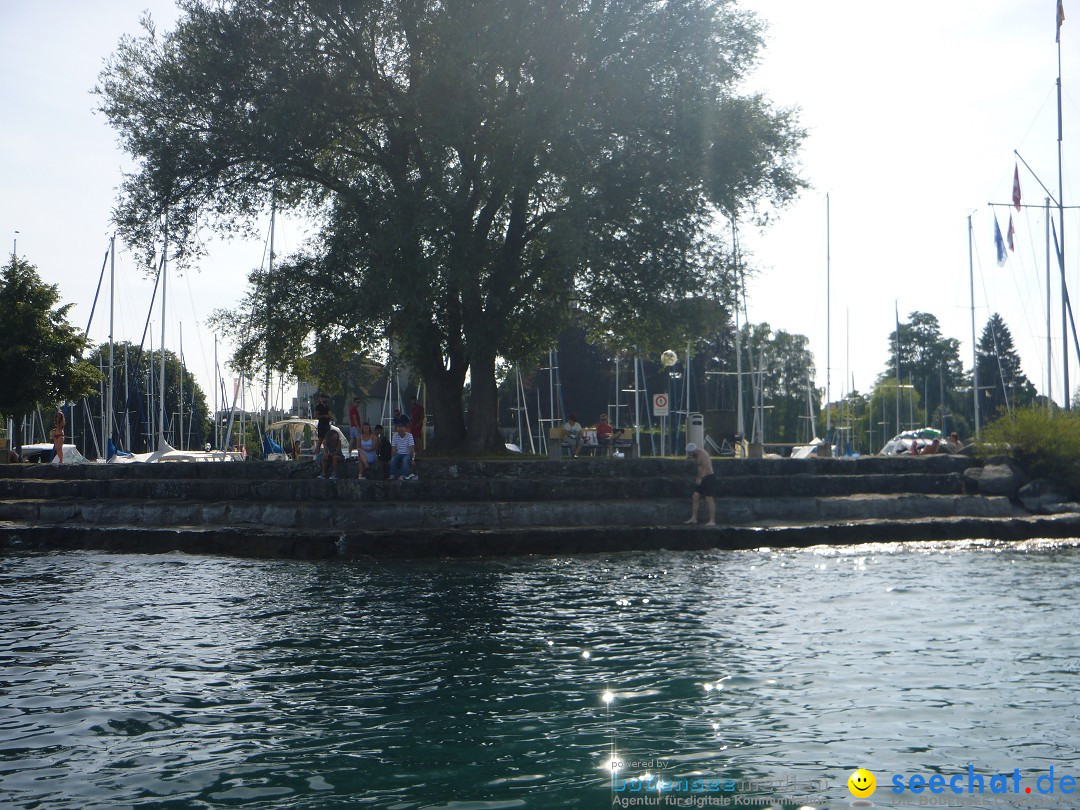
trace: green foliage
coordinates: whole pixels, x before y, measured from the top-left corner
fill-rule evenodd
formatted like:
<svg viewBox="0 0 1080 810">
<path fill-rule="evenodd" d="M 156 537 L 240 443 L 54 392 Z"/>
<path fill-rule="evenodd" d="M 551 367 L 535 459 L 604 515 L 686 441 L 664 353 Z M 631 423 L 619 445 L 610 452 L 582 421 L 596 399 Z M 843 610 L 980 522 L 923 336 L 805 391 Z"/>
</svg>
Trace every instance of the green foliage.
<svg viewBox="0 0 1080 810">
<path fill-rule="evenodd" d="M 1080 418 L 1075 413 L 1055 412 L 1052 416 L 1042 408 L 1016 409 L 1011 415 L 1004 415 L 984 430 L 975 451 L 982 460 L 1006 451 L 1031 477 L 1050 479 L 1068 486 L 1074 496 L 1080 496 Z"/>
<path fill-rule="evenodd" d="M 569 321 L 568 301 L 576 297 L 597 331 L 623 346 L 663 338 L 677 320 L 662 320 L 665 309 L 699 293 L 711 298 L 727 272 L 714 226 L 718 212 L 733 214 L 788 202 L 802 187 L 795 156 L 804 135 L 790 110 L 775 110 L 763 97 L 736 94 L 761 45 L 758 22 L 728 0 L 618 0 L 551 4 L 498 0 L 457 3 L 186 2 L 176 31 L 125 40 L 101 76 L 102 109 L 140 168 L 124 184 L 116 218 L 125 240 L 150 250 L 166 211 L 180 258 L 197 250 L 200 227 L 230 231 L 247 226 L 273 192 L 280 207 L 300 210 L 322 223 L 321 237 L 274 268 L 274 278 L 253 278 L 251 297 L 243 309 L 240 365 L 265 362 L 294 370 L 310 350 L 324 357 L 335 342 L 346 351 L 387 339 L 425 379 L 441 445 L 450 447 L 467 437 L 461 397 L 467 376 L 471 381 L 467 442 L 474 449 L 497 447 L 495 359 L 538 357 Z"/>
<path fill-rule="evenodd" d="M 958 398 L 965 381 L 963 366 L 959 354 L 960 341 L 955 338 L 947 338 L 942 335 L 938 319 L 930 313 L 916 311 L 909 314 L 909 322 L 899 324 L 899 346 L 896 329 L 889 335 L 889 366 L 879 377 L 879 382 L 895 381 L 897 370 L 897 351 L 899 347 L 899 371 L 902 384 L 913 384 L 922 404 L 922 415 L 916 414 L 913 419 L 902 413 L 902 421 L 922 422 L 935 421 L 935 414 L 940 414 L 942 407 L 955 409 L 964 405 Z"/>
<path fill-rule="evenodd" d="M 33 265 L 13 255 L 0 274 L 0 417 L 22 417 L 39 405 L 52 406 L 77 399 L 92 391 L 99 378 L 96 368 L 81 358 L 88 344 L 82 333 L 66 319 L 72 304 L 58 306 L 59 294 L 57 286 L 44 284 Z"/>
<path fill-rule="evenodd" d="M 754 385 L 760 385 L 760 402 L 772 409 L 765 417 L 764 429 L 769 441 L 793 443 L 807 439 L 808 418 L 811 406 L 816 414 L 821 410 L 821 393 L 812 382 L 809 371 L 814 365 L 814 358 L 808 347 L 809 341 L 806 336 L 778 330 L 774 333 L 767 322 L 755 325 L 743 324 L 742 328 L 741 345 L 744 353 L 743 371 L 762 374 Z M 751 377 L 747 374 L 743 386 L 746 399 L 744 406 L 749 431 L 753 411 L 753 391 L 755 386 L 750 384 Z"/>
<path fill-rule="evenodd" d="M 979 341 L 976 356 L 980 394 L 980 414 L 985 421 L 992 421 L 999 412 L 1006 412 L 1013 408 L 1018 410 L 1033 406 L 1037 397 L 1035 388 L 1022 371 L 1020 359 L 1014 348 L 1011 332 L 999 314 L 995 313 L 988 320 Z"/>
</svg>

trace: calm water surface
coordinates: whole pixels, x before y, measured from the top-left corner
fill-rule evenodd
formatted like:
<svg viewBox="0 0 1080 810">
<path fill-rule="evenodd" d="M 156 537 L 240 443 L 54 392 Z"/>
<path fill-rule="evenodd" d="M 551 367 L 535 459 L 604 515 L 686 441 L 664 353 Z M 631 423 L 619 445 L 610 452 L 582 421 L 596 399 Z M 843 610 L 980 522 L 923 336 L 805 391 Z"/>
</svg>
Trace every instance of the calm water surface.
<svg viewBox="0 0 1080 810">
<path fill-rule="evenodd" d="M 649 795 L 614 791 L 609 763 L 620 762 L 619 780 L 647 774 L 741 782 L 732 798 L 776 794 L 775 782 L 829 785 L 814 807 L 848 807 L 847 778 L 860 765 L 878 775 L 877 806 L 892 806 L 891 775 L 1020 772 L 1026 787 L 1048 772 L 1080 776 L 1080 625 L 1077 608 L 1080 550 L 1075 542 L 1020 544 L 887 545 L 784 551 L 648 554 L 479 561 L 318 563 L 76 553 L 0 556 L 0 806 L 23 808 L 211 807 L 305 808 L 410 808 L 611 807 L 613 798 Z M 1028 797 L 1009 794 L 999 806 L 1028 807 Z M 799 806 L 780 797 L 772 806 Z"/>
</svg>

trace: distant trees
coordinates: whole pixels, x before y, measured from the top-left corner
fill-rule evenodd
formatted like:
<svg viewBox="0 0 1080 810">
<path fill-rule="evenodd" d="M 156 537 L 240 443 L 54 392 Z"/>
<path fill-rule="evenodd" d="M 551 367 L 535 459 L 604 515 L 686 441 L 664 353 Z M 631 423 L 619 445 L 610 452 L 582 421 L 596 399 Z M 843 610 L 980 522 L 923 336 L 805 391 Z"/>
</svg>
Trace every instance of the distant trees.
<svg viewBox="0 0 1080 810">
<path fill-rule="evenodd" d="M 998 313 L 994 313 L 988 320 L 979 339 L 976 355 L 980 393 L 980 410 L 982 421 L 991 421 L 1002 411 L 1031 406 L 1036 401 L 1037 391 L 1022 370 L 1020 359 L 1015 350 L 1010 330 Z"/>
<path fill-rule="evenodd" d="M 117 446 L 129 452 L 143 452 L 156 449 L 157 422 L 160 410 L 157 400 L 159 393 L 161 352 L 157 350 L 151 354 L 128 342 L 114 343 L 113 358 L 114 411 L 109 431 Z M 165 424 L 163 433 L 171 445 L 188 449 L 199 448 L 213 437 L 211 418 L 206 396 L 192 374 L 184 367 L 175 353 L 165 350 Z M 95 419 L 94 430 L 96 435 L 100 427 L 95 416 L 104 412 L 102 397 L 108 384 L 108 344 L 97 346 L 88 361 L 105 376 L 102 383 L 87 395 L 87 412 Z"/>
<path fill-rule="evenodd" d="M 0 417 L 13 417 L 18 425 L 19 418 L 32 412 L 39 406 L 56 407 L 65 402 L 77 399 L 92 391 L 98 379 L 96 368 L 81 358 L 88 344 L 82 333 L 66 319 L 72 304 L 60 305 L 58 286 L 43 283 L 34 265 L 13 255 L 0 273 Z"/>
<path fill-rule="evenodd" d="M 919 426 L 939 420 L 944 409 L 955 409 L 959 403 L 959 390 L 968 385 L 959 353 L 960 341 L 955 338 L 947 338 L 942 335 L 938 318 L 930 313 L 915 311 L 910 313 L 908 322 L 899 324 L 898 329 L 891 332 L 889 338 L 889 366 L 879 375 L 879 384 L 891 382 L 895 386 L 898 360 L 900 385 L 912 385 L 922 405 L 918 413 L 910 413 L 910 408 L 902 408 L 902 424 L 912 422 Z M 910 405 L 910 399 L 905 397 L 904 401 Z"/>
<path fill-rule="evenodd" d="M 747 436 L 751 430 L 755 403 L 768 407 L 763 412 L 762 427 L 769 441 L 785 443 L 797 443 L 813 438 L 815 416 L 821 412 L 821 393 L 814 381 L 814 360 L 807 337 L 780 329 L 774 333 L 767 322 L 754 325 L 744 324 L 741 328 L 741 345 L 744 352 L 743 369 L 745 376 L 743 389 Z"/>
</svg>

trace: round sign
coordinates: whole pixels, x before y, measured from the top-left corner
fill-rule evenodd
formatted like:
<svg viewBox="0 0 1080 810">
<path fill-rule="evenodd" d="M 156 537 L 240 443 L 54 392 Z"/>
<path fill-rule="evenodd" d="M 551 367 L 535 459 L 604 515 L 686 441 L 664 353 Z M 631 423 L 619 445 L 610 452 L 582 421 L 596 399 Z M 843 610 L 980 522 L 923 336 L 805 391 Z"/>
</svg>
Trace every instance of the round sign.
<svg viewBox="0 0 1080 810">
<path fill-rule="evenodd" d="M 661 394 L 654 394 L 653 401 L 654 415 L 659 416 L 667 416 L 669 407 L 669 399 L 667 394 Z"/>
</svg>

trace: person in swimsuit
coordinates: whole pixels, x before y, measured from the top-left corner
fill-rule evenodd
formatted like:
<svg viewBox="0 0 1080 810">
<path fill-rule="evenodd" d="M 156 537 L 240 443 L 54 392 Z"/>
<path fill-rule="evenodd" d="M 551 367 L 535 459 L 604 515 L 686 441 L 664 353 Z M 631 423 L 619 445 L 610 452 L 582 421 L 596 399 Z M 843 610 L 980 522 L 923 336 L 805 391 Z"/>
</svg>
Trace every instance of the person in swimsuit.
<svg viewBox="0 0 1080 810">
<path fill-rule="evenodd" d="M 62 412 L 58 411 L 55 416 L 54 422 L 54 426 L 50 434 L 54 445 L 56 463 L 63 464 L 63 450 L 65 438 L 65 418 Z"/>
<path fill-rule="evenodd" d="M 696 487 L 692 495 L 692 512 L 690 518 L 684 522 L 691 525 L 697 523 L 697 514 L 701 498 L 704 497 L 707 505 L 709 516 L 706 526 L 715 526 L 715 507 L 714 496 L 716 489 L 716 480 L 712 465 L 711 458 L 705 450 L 697 448 L 695 444 L 689 442 L 686 447 L 688 456 L 696 462 Z"/>
</svg>

